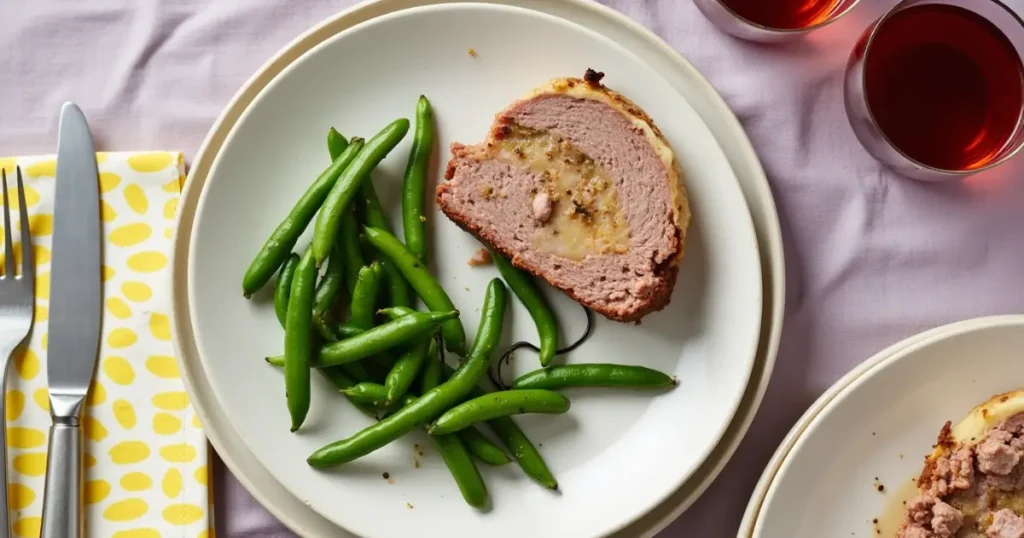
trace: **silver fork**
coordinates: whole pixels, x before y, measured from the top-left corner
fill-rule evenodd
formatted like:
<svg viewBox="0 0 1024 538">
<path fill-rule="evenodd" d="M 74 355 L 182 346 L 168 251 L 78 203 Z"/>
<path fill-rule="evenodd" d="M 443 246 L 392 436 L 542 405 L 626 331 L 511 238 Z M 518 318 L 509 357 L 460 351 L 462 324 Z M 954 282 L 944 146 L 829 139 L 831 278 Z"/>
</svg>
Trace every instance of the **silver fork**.
<svg viewBox="0 0 1024 538">
<path fill-rule="evenodd" d="M 35 278 L 34 257 L 21 169 L 17 167 L 17 180 L 22 254 L 21 275 L 16 274 L 6 171 L 0 169 L 3 192 L 3 216 L 5 257 L 4 272 L 0 280 L 0 359 L 3 363 L 3 374 L 0 395 L 4 395 L 11 358 L 19 345 L 26 341 L 34 321 L 34 282 Z M 6 442 L 6 427 L 1 427 L 0 432 L 0 497 L 0 537 L 10 537 Z M 5 419 L 5 397 L 0 397 L 0 419 Z"/>
</svg>

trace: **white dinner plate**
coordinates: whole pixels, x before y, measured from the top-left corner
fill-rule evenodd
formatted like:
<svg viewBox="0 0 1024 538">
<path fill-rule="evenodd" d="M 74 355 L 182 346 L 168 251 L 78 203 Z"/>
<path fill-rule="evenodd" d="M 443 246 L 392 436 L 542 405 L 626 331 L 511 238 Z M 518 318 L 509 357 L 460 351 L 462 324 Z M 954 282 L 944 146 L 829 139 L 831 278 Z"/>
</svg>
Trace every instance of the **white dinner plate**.
<svg viewBox="0 0 1024 538">
<path fill-rule="evenodd" d="M 931 331 L 929 335 L 878 361 L 839 392 L 811 420 L 783 460 L 770 484 L 753 525 L 754 538 L 817 538 L 823 536 L 876 536 L 875 519 L 888 519 L 912 490 L 911 481 L 922 471 L 923 459 L 931 450 L 942 425 L 947 421 L 958 422 L 974 407 L 994 395 L 1024 386 L 1024 361 L 1020 360 L 1024 343 L 1024 316 L 1001 316 L 967 321 Z"/>
<path fill-rule="evenodd" d="M 951 331 L 957 331 L 976 327 L 991 323 L 992 318 L 979 318 L 958 322 L 933 328 L 907 338 L 877 353 L 867 360 L 859 364 L 831 386 L 809 407 L 793 426 L 778 447 L 763 471 L 748 502 L 736 538 L 747 538 L 751 537 L 765 497 L 779 469 L 796 443 L 813 420 L 836 396 L 840 394 L 853 382 L 880 363 L 906 348 L 917 343 Z"/>
<path fill-rule="evenodd" d="M 205 373 L 229 420 L 259 460 L 283 486 L 331 521 L 362 536 L 397 536 L 441 522 L 455 522 L 460 535 L 601 535 L 637 519 L 677 488 L 707 456 L 732 418 L 749 377 L 761 326 L 761 277 L 757 246 L 748 209 L 727 161 L 698 115 L 664 79 L 625 49 L 584 28 L 531 11 L 490 5 L 461 4 L 404 11 L 359 25 L 315 47 L 282 72 L 244 112 L 219 153 L 199 198 L 191 240 L 187 282 L 192 329 Z M 307 184 L 327 163 L 322 135 L 334 124 L 348 134 L 370 135 L 398 115 L 408 116 L 418 93 L 428 94 L 436 108 L 441 151 L 453 140 L 480 140 L 496 110 L 550 77 L 579 74 L 589 66 L 607 73 L 606 83 L 634 99 L 654 117 L 681 159 L 695 215 L 683 268 L 671 307 L 636 326 L 601 321 L 591 342 L 569 360 L 644 363 L 675 373 L 682 382 L 676 390 L 662 396 L 610 393 L 574 395 L 574 410 L 564 417 L 522 420 L 561 482 L 561 495 L 552 496 L 508 468 L 486 473 L 494 508 L 483 514 L 466 508 L 438 457 L 426 457 L 420 469 L 413 466 L 413 444 L 429 445 L 414 435 L 334 472 L 313 471 L 303 461 L 311 451 L 368 424 L 367 419 L 343 404 L 324 382 L 314 385 L 315 404 L 303 433 L 289 435 L 279 373 L 259 363 L 259 357 L 280 352 L 281 334 L 266 297 L 245 302 L 238 292 L 239 280 L 253 254 Z M 465 262 L 479 245 L 435 212 L 433 236 L 435 272 L 452 294 L 471 335 L 485 283 L 495 271 L 469 268 Z M 408 139 L 383 163 L 374 179 L 386 207 L 392 207 L 408 147 Z M 559 294 L 551 294 L 568 339 L 583 329 L 578 307 Z M 509 340 L 536 337 L 524 308 L 516 305 Z M 520 372 L 535 366 L 521 360 Z M 629 494 L 608 496 L 608 488 Z M 394 484 L 379 477 L 387 470 Z"/>
<path fill-rule="evenodd" d="M 777 356 L 785 294 L 785 268 L 778 215 L 764 172 L 739 122 L 711 85 L 685 58 L 648 29 L 615 10 L 589 0 L 487 0 L 495 4 L 516 5 L 574 21 L 608 37 L 629 48 L 661 73 L 695 108 L 719 142 L 734 171 L 750 209 L 760 248 L 764 295 L 761 337 L 751 378 L 738 409 L 726 432 L 702 465 L 682 485 L 654 509 L 611 536 L 626 538 L 651 538 L 682 513 L 708 488 L 734 453 L 749 428 L 764 395 Z M 188 179 L 179 206 L 173 255 L 175 291 L 173 328 L 179 365 L 191 402 L 221 460 L 247 491 L 280 521 L 299 535 L 314 538 L 354 538 L 353 534 L 331 523 L 289 492 L 256 460 L 250 448 L 231 426 L 205 375 L 197 355 L 189 321 L 186 264 L 198 195 L 209 176 L 211 165 L 239 116 L 267 84 L 305 51 L 353 26 L 382 15 L 419 6 L 455 3 L 460 0 L 369 0 L 330 17 L 305 32 L 267 61 L 238 91 L 209 132 L 190 167 Z"/>
</svg>

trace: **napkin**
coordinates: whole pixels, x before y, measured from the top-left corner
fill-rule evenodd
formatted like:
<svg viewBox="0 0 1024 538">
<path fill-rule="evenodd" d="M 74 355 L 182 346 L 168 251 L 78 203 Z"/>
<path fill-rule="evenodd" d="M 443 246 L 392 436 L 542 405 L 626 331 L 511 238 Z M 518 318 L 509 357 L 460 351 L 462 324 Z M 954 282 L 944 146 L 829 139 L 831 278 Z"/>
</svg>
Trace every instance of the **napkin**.
<svg viewBox="0 0 1024 538">
<path fill-rule="evenodd" d="M 153 152 L 145 153 L 98 153 L 104 244 L 102 275 L 105 302 L 99 360 L 83 417 L 86 536 L 119 538 L 212 537 L 208 489 L 208 451 L 205 436 L 185 393 L 171 342 L 169 311 L 171 290 L 169 258 L 175 213 L 184 175 L 184 165 L 181 153 Z M 41 520 L 49 418 L 46 375 L 49 281 L 56 162 L 53 155 L 0 159 L 0 168 L 6 169 L 12 204 L 17 206 L 14 166 L 22 166 L 36 262 L 36 314 L 29 345 L 14 356 L 6 387 L 6 407 L 10 514 L 15 537 L 38 537 Z M 14 253 L 20 258 L 20 243 Z"/>
</svg>

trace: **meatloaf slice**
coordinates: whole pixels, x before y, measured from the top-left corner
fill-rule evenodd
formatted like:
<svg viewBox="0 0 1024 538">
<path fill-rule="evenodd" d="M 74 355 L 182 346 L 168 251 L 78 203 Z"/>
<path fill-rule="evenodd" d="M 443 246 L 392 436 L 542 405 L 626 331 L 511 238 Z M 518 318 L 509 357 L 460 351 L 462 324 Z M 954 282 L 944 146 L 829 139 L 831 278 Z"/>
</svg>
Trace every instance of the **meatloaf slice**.
<svg viewBox="0 0 1024 538">
<path fill-rule="evenodd" d="M 498 113 L 486 140 L 478 145 L 452 144 L 445 182 L 437 187 L 437 204 L 452 221 L 510 259 L 514 265 L 550 283 L 585 306 L 615 321 L 635 321 L 668 305 L 683 254 L 690 213 L 679 165 L 671 149 L 649 116 L 636 105 L 600 83 L 603 74 L 588 70 L 585 79 L 567 78 L 553 80 Z"/>
</svg>

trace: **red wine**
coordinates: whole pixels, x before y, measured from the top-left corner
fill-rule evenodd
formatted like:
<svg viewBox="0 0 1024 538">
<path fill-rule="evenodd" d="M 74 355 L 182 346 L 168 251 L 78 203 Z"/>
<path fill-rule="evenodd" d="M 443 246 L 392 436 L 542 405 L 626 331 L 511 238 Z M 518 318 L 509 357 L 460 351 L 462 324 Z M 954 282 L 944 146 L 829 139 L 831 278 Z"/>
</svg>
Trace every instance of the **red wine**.
<svg viewBox="0 0 1024 538">
<path fill-rule="evenodd" d="M 797 29 L 806 28 L 827 21 L 839 4 L 841 0 L 722 0 L 723 4 L 741 17 L 751 22 L 771 28 L 782 29 Z"/>
<path fill-rule="evenodd" d="M 1024 68 L 1015 47 L 993 23 L 966 9 L 952 5 L 924 4 L 899 11 L 877 29 L 865 61 L 865 89 L 869 108 L 880 129 L 894 146 L 910 158 L 931 167 L 948 170 L 970 170 L 984 166 L 996 158 L 1018 129 L 1024 100 Z"/>
</svg>

